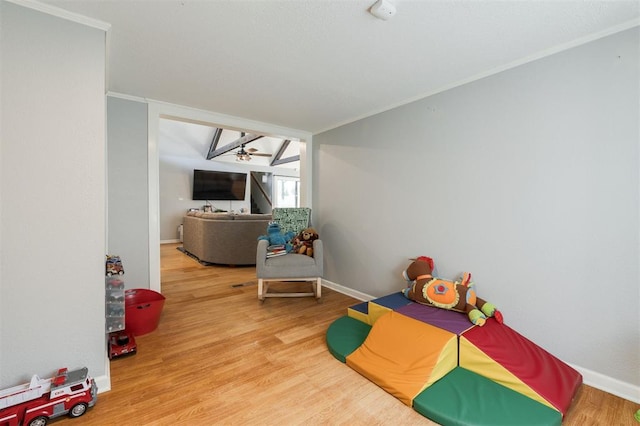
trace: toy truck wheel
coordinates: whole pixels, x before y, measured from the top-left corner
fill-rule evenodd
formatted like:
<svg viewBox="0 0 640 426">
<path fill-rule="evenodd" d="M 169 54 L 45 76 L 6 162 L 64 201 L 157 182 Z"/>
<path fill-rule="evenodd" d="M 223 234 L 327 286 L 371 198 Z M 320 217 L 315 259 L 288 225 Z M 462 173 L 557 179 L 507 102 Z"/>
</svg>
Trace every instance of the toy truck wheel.
<svg viewBox="0 0 640 426">
<path fill-rule="evenodd" d="M 79 403 L 75 405 L 74 405 L 69 412 L 69 417 L 73 418 L 82 416 L 85 413 L 87 409 L 87 404 L 85 403 Z"/>
<path fill-rule="evenodd" d="M 47 425 L 48 421 L 48 418 L 44 416 L 38 416 L 30 421 L 28 425 L 29 426 L 43 426 Z"/>
</svg>

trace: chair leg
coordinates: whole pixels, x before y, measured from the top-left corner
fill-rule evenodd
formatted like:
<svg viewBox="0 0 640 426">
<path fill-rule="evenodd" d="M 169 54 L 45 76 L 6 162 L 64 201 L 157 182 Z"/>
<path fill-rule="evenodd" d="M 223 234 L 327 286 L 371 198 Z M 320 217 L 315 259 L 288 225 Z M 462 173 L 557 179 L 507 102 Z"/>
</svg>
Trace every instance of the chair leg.
<svg viewBox="0 0 640 426">
<path fill-rule="evenodd" d="M 258 299 L 264 302 L 267 297 L 303 297 L 310 296 L 315 297 L 318 302 L 322 295 L 322 279 L 318 277 L 313 279 L 300 278 L 288 279 L 285 278 L 281 279 L 266 279 L 258 278 Z M 269 281 L 290 281 L 311 282 L 313 292 L 298 292 L 282 293 L 278 292 L 274 293 L 269 293 Z"/>
<path fill-rule="evenodd" d="M 321 282 L 322 280 L 319 276 L 316 281 L 316 298 L 319 299 L 321 298 L 321 290 L 322 286 Z"/>
<path fill-rule="evenodd" d="M 259 278 L 258 281 L 258 299 L 262 301 L 266 300 L 265 299 L 264 292 L 264 286 L 263 279 Z"/>
</svg>

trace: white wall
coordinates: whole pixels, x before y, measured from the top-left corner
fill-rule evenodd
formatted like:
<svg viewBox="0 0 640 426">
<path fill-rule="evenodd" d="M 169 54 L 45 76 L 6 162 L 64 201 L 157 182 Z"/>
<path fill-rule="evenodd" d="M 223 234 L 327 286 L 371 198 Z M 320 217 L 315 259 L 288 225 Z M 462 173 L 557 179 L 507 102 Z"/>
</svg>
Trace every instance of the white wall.
<svg viewBox="0 0 640 426">
<path fill-rule="evenodd" d="M 495 303 L 504 313 L 507 324 L 562 359 L 590 373 L 587 382 L 599 376 L 601 386 L 631 399 L 640 400 L 639 146 L 638 27 L 314 136 L 314 202 L 319 232 L 325 243 L 325 279 L 375 297 L 401 290 L 405 284 L 400 275 L 412 256 L 427 255 L 434 258 L 440 275 L 453 278 L 464 270 L 472 272 L 481 296 Z"/>
<path fill-rule="evenodd" d="M 209 161 L 204 158 L 196 159 L 174 156 L 164 156 L 160 154 L 160 237 L 162 241 L 170 241 L 178 239 L 178 226 L 182 223 L 182 219 L 188 209 L 193 208 L 202 209 L 206 201 L 198 200 L 192 200 L 193 170 L 197 169 L 239 172 L 249 174 L 248 170 Z M 248 175 L 245 195 L 245 199 L 241 201 L 210 201 L 209 203 L 216 209 L 239 212 L 241 208 L 250 209 L 250 184 Z"/>
<path fill-rule="evenodd" d="M 0 7 L 2 69 L 1 80 L 0 201 L 0 386 L 8 387 L 29 379 L 32 373 L 47 377 L 60 367 L 76 368 L 86 366 L 94 377 L 105 376 L 104 258 L 106 245 L 105 230 L 105 30 L 93 28 L 2 1 Z"/>
<path fill-rule="evenodd" d="M 149 267 L 149 186 L 147 180 L 148 173 L 147 126 L 147 103 L 109 96 L 107 100 L 108 190 L 108 253 L 121 256 L 125 272 L 124 280 L 126 288 L 150 288 Z"/>
</svg>

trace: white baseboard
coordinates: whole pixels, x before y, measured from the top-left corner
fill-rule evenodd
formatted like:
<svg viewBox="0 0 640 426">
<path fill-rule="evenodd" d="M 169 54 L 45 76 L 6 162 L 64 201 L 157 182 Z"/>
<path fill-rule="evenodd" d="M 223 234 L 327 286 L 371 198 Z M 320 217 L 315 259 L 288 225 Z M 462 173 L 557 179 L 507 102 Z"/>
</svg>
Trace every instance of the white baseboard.
<svg viewBox="0 0 640 426">
<path fill-rule="evenodd" d="M 106 375 L 102 375 L 104 376 L 94 377 L 95 382 L 98 389 L 98 394 L 100 394 L 104 392 L 107 392 L 111 390 L 111 386 L 109 377 Z"/>
<path fill-rule="evenodd" d="M 330 289 L 362 301 L 368 301 L 374 299 L 375 297 L 352 289 L 348 288 L 322 278 L 322 285 Z"/>
<path fill-rule="evenodd" d="M 94 377 L 94 380 L 98 389 L 98 394 L 105 392 L 111 391 L 110 372 L 110 362 L 109 357 L 105 354 L 105 370 L 106 374 L 98 377 Z"/>
<path fill-rule="evenodd" d="M 160 244 L 162 244 L 178 243 L 182 242 L 178 239 L 169 239 L 167 240 L 162 240 L 161 239 Z"/>
<path fill-rule="evenodd" d="M 636 386 L 578 366 L 570 364 L 568 364 L 582 374 L 584 383 L 600 390 L 614 395 L 624 399 L 629 400 L 635 403 L 640 403 L 640 386 Z M 374 299 L 376 297 L 343 286 L 327 280 L 323 279 L 323 285 L 338 292 L 362 301 L 366 301 Z"/>
<path fill-rule="evenodd" d="M 574 365 L 569 364 L 583 375 L 583 383 L 603 391 L 614 395 L 624 399 L 629 400 L 635 403 L 640 403 L 640 386 L 636 386 L 607 376 L 597 372 Z"/>
</svg>

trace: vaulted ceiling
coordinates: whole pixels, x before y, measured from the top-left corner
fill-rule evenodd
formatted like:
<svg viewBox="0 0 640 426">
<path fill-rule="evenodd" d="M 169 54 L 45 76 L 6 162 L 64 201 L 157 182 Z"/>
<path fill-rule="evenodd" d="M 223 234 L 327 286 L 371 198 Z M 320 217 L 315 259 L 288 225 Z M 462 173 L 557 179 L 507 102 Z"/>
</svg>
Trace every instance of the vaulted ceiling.
<svg viewBox="0 0 640 426">
<path fill-rule="evenodd" d="M 300 141 L 296 139 L 285 139 L 242 132 L 235 130 L 215 127 L 211 125 L 198 124 L 185 121 L 164 118 L 159 121 L 159 151 L 161 156 L 187 157 L 193 159 L 207 159 L 213 162 L 230 162 L 256 166 L 267 166 L 294 169 L 299 169 Z M 242 148 L 242 144 L 249 157 L 239 159 L 237 154 Z"/>
<path fill-rule="evenodd" d="M 316 133 L 420 98 L 638 24 L 640 13 L 640 2 L 633 0 L 516 0 L 512 1 L 474 0 L 390 0 L 397 9 L 396 16 L 384 22 L 367 12 L 375 0 L 177 0 L 152 1 L 142 0 L 114 1 L 42 0 L 46 4 L 112 24 L 108 39 L 108 87 L 110 91 L 207 110 Z"/>
</svg>

